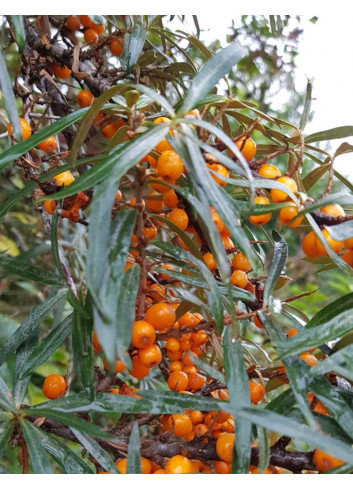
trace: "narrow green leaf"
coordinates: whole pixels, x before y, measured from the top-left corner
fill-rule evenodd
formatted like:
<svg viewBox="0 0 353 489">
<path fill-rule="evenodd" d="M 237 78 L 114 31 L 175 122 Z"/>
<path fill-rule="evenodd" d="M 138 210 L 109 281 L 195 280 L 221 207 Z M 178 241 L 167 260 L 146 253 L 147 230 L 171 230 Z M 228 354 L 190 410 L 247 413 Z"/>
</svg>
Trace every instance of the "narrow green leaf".
<svg viewBox="0 0 353 489">
<path fill-rule="evenodd" d="M 32 424 L 32 431 L 35 431 L 43 446 L 55 461 L 64 469 L 67 474 L 90 474 L 94 473 L 92 467 L 86 464 L 82 457 L 69 448 L 60 440 L 47 433 L 43 430 Z"/>
<path fill-rule="evenodd" d="M 311 105 L 312 99 L 312 88 L 313 90 L 312 82 L 309 78 L 307 81 L 306 91 L 303 110 L 300 121 L 299 125 L 299 129 L 302 131 L 304 130 L 307 123 L 308 118 L 310 114 Z"/>
<path fill-rule="evenodd" d="M 10 354 L 11 354 L 27 339 L 40 323 L 50 312 L 65 296 L 67 292 L 65 289 L 60 289 L 56 295 L 39 305 L 33 307 L 30 314 L 16 330 L 6 341 L 0 349 L 0 366 L 4 363 Z"/>
<path fill-rule="evenodd" d="M 257 431 L 259 447 L 259 456 L 258 473 L 263 474 L 267 468 L 270 462 L 270 445 L 268 432 L 265 428 L 257 427 Z"/>
<path fill-rule="evenodd" d="M 353 292 L 345 295 L 334 301 L 322 309 L 315 315 L 313 316 L 311 320 L 307 323 L 306 328 L 311 328 L 315 326 L 320 325 L 332 319 L 345 312 L 353 309 Z"/>
<path fill-rule="evenodd" d="M 13 400 L 13 396 L 8 387 L 1 376 L 0 374 L 0 407 L 7 411 L 14 412 L 16 412 L 16 408 Z"/>
<path fill-rule="evenodd" d="M 140 278 L 140 268 L 138 264 L 133 264 L 123 276 L 121 283 L 120 290 L 118 290 L 118 301 L 117 312 L 118 314 L 115 321 L 117 334 L 116 339 L 116 348 L 119 358 L 123 360 L 127 367 L 130 368 L 131 366 L 129 361 L 130 357 L 126 352 L 130 344 L 131 340 L 133 323 L 135 319 L 135 310 Z"/>
<path fill-rule="evenodd" d="M 239 410 L 250 405 L 249 381 L 244 362 L 241 340 L 231 338 L 230 328 L 227 328 L 224 338 L 224 361 L 226 384 L 228 389 L 229 397 L 230 411 L 233 415 L 235 420 L 235 433 L 236 437 L 235 450 L 236 457 L 233 461 L 232 468 L 234 467 L 235 473 L 248 473 L 248 469 L 250 462 L 251 450 L 250 446 L 251 438 L 251 423 L 238 417 Z"/>
<path fill-rule="evenodd" d="M 49 460 L 48 455 L 33 425 L 28 421 L 26 419 L 20 418 L 20 423 L 22 431 L 28 450 L 30 458 L 31 463 L 35 474 L 52 474 L 52 469 Z"/>
<path fill-rule="evenodd" d="M 11 435 L 14 428 L 14 424 L 12 420 L 8 419 L 7 420 L 0 423 L 0 456 L 1 458 L 3 454 L 8 445 L 9 440 L 10 436 Z"/>
<path fill-rule="evenodd" d="M 310 143 L 314 142 L 325 141 L 353 136 L 353 126 L 342 126 L 324 131 L 318 132 L 305 137 L 305 143 Z"/>
<path fill-rule="evenodd" d="M 243 408 L 238 413 L 239 417 L 274 432 L 279 433 L 304 442 L 310 446 L 318 448 L 348 463 L 353 464 L 353 451 L 352 446 L 325 435 L 293 420 L 287 417 L 267 410 L 254 408 Z"/>
<path fill-rule="evenodd" d="M 13 130 L 13 134 L 17 141 L 21 141 L 22 137 L 22 134 L 17 111 L 16 102 L 12 85 L 12 82 L 8 72 L 5 60 L 3 56 L 2 51 L 0 51 L 0 86 L 2 93 L 2 97 L 5 104 L 6 110 L 10 120 Z"/>
<path fill-rule="evenodd" d="M 43 414 L 41 415 L 54 418 L 52 413 L 60 413 L 65 416 L 68 415 L 63 422 L 68 425 L 70 421 L 70 413 L 81 413 L 90 411 L 104 413 L 120 412 L 131 413 L 141 413 L 164 414 L 183 413 L 185 409 L 196 409 L 208 411 L 219 410 L 223 410 L 227 411 L 229 404 L 228 402 L 201 396 L 187 396 L 179 393 L 159 391 L 157 397 L 155 391 L 139 391 L 140 398 L 131 397 L 106 393 L 97 393 L 96 398 L 93 402 L 86 393 L 75 394 L 43 403 L 33 407 L 26 413 L 38 416 L 43 412 L 52 414 Z M 73 426 L 81 431 L 89 432 L 73 425 Z"/>
<path fill-rule="evenodd" d="M 28 280 L 31 280 L 49 285 L 57 285 L 62 286 L 64 283 L 62 279 L 57 275 L 38 267 L 24 262 L 20 260 L 20 257 L 14 258 L 7 256 L 2 255 L 0 258 L 0 271 L 4 273 L 5 276 L 12 274 L 17 275 Z"/>
<path fill-rule="evenodd" d="M 185 114 L 195 107 L 195 106 L 203 97 L 207 95 L 223 76 L 227 74 L 231 69 L 245 54 L 244 48 L 239 44 L 234 42 L 214 55 L 202 68 L 199 73 L 195 76 L 187 93 L 178 111 L 178 115 L 182 115 Z"/>
<path fill-rule="evenodd" d="M 14 375 L 14 383 L 13 392 L 15 403 L 17 408 L 19 408 L 23 402 L 25 396 L 27 391 L 30 379 L 30 376 L 21 380 L 19 377 L 20 372 L 26 364 L 29 357 L 33 352 L 36 348 L 39 340 L 39 328 L 40 324 L 38 321 L 32 328 L 30 333 L 25 340 L 19 347 L 16 351 L 16 357 Z"/>
<path fill-rule="evenodd" d="M 56 326 L 40 343 L 29 356 L 18 373 L 18 378 L 21 380 L 30 374 L 47 360 L 59 347 L 70 333 L 72 328 L 73 315 L 70 315 Z"/>
<path fill-rule="evenodd" d="M 130 436 L 128 447 L 127 468 L 126 474 L 141 474 L 141 464 L 140 447 L 140 443 L 139 430 L 137 422 L 134 422 L 132 430 Z"/>
<path fill-rule="evenodd" d="M 84 433 L 82 433 L 78 430 L 74 428 L 71 429 L 81 444 L 91 455 L 107 472 L 117 474 L 119 473 L 117 469 L 115 464 L 108 453 L 91 437 Z"/>
<path fill-rule="evenodd" d="M 120 61 L 123 69 L 130 73 L 137 61 L 142 52 L 146 36 L 146 30 L 141 25 L 135 24 L 132 30 L 130 35 L 125 35 L 124 40 L 124 48 L 122 53 L 120 57 Z M 128 42 L 126 46 L 125 42 L 125 38 L 127 38 Z"/>
<path fill-rule="evenodd" d="M 304 328 L 296 335 L 284 341 L 278 342 L 275 346 L 282 351 L 281 352 L 283 357 L 302 353 L 308 350 L 309 348 L 321 345 L 328 341 L 342 337 L 352 329 L 352 310 L 348 309 L 326 321 L 319 324 Z"/>
<path fill-rule="evenodd" d="M 39 416 L 43 416 L 60 422 L 67 426 L 78 429 L 81 432 L 83 432 L 93 436 L 99 439 L 113 440 L 116 438 L 108 432 L 91 422 L 79 417 L 73 415 L 68 412 L 59 411 L 55 409 L 45 408 L 29 408 L 24 410 L 25 414 L 30 415 Z"/>
<path fill-rule="evenodd" d="M 303 186 L 306 192 L 310 192 L 309 191 L 325 174 L 329 169 L 331 165 L 328 162 L 327 164 L 323 164 L 320 166 L 316 168 L 306 175 L 302 181 Z"/>
<path fill-rule="evenodd" d="M 59 245 L 58 236 L 58 228 L 59 216 L 55 211 L 53 217 L 52 215 L 51 224 L 50 235 L 51 241 L 51 248 L 53 259 L 60 276 L 65 282 L 66 278 L 63 269 L 62 264 L 62 260 L 66 260 Z"/>
<path fill-rule="evenodd" d="M 17 43 L 19 50 L 20 54 L 22 52 L 25 44 L 26 38 L 26 34 L 24 26 L 23 16 L 21 15 L 12 15 L 8 16 L 9 20 L 12 25 Z"/>
<path fill-rule="evenodd" d="M 90 315 L 84 315 L 81 313 L 79 308 L 75 308 L 73 314 L 72 344 L 73 352 L 74 366 L 79 382 L 93 398 L 95 391 L 95 385 L 94 366 L 92 344 L 93 320 Z M 84 307 L 83 300 L 81 297 L 80 302 L 81 307 Z"/>
<path fill-rule="evenodd" d="M 277 282 L 285 266 L 286 261 L 288 254 L 288 247 L 286 242 L 280 235 L 276 230 L 272 230 L 272 235 L 274 243 L 274 248 L 273 255 L 264 290 L 264 296 L 263 300 L 265 306 L 269 302 Z"/>
</svg>

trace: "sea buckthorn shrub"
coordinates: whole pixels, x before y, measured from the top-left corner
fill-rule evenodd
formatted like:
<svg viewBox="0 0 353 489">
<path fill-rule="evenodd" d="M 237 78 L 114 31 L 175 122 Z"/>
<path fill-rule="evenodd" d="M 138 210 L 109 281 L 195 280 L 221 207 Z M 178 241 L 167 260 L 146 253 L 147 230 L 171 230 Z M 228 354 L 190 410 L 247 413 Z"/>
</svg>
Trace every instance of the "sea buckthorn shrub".
<svg viewBox="0 0 353 489">
<path fill-rule="evenodd" d="M 42 15 L 20 17 L 23 30 L 9 15 L 4 53 L 14 49 L 20 63 L 15 75 L 11 67 L 3 73 L 5 108 L 0 113 L 2 127 L 0 165 L 6 183 L 0 208 L 0 286 L 1 296 L 0 368 L 0 471 L 12 470 L 16 463 L 24 473 L 161 474 L 268 474 L 350 472 L 353 461 L 351 341 L 353 298 L 350 282 L 353 271 L 352 185 L 334 167 L 335 159 L 352 148 L 346 141 L 330 151 L 317 144 L 353 135 L 350 125 L 312 134 L 304 129 L 311 97 L 309 84 L 301 120 L 285 120 L 235 89 L 238 75 L 251 69 L 248 50 L 236 37 L 224 48 L 202 46 L 197 36 L 169 31 L 167 16 Z M 335 296 L 323 294 L 335 282 Z M 225 78 L 227 94 L 218 83 Z"/>
</svg>

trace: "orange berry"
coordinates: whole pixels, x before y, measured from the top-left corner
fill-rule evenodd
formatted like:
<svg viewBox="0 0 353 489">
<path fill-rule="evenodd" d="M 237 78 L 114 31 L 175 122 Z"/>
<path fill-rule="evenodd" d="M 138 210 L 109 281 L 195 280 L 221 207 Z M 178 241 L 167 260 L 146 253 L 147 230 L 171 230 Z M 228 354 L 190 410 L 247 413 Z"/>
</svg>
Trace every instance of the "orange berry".
<svg viewBox="0 0 353 489">
<path fill-rule="evenodd" d="M 193 424 L 198 424 L 202 423 L 204 416 L 202 412 L 198 410 L 192 410 L 189 415 L 191 420 Z"/>
<path fill-rule="evenodd" d="M 229 177 L 229 173 L 226 167 L 220 164 L 214 163 L 212 164 L 206 164 L 209 169 L 223 177 L 227 178 Z M 215 180 L 216 183 L 222 187 L 226 186 L 227 182 L 219 178 L 213 173 L 211 173 L 211 177 Z"/>
<path fill-rule="evenodd" d="M 155 158 L 149 154 L 146 154 L 140 161 L 140 163 L 147 162 L 151 167 L 156 168 L 157 168 L 157 162 Z"/>
<path fill-rule="evenodd" d="M 170 390 L 178 392 L 186 390 L 188 386 L 188 378 L 187 374 L 181 371 L 174 371 L 169 375 L 168 380 L 168 385 L 170 389 Z"/>
<path fill-rule="evenodd" d="M 156 330 L 164 330 L 172 327 L 176 319 L 175 311 L 169 304 L 165 303 L 158 303 L 153 305 L 148 309 L 146 313 L 145 318 Z"/>
<path fill-rule="evenodd" d="M 146 239 L 149 240 L 154 239 L 157 235 L 157 227 L 152 224 L 149 226 L 145 226 L 143 230 L 143 234 Z"/>
<path fill-rule="evenodd" d="M 155 471 L 154 470 L 153 474 L 166 474 L 166 471 L 163 469 L 159 469 Z"/>
<path fill-rule="evenodd" d="M 99 342 L 97 333 L 94 330 L 92 337 L 92 342 L 93 348 L 97 353 L 101 353 L 102 352 L 102 348 Z"/>
<path fill-rule="evenodd" d="M 160 302 L 164 300 L 164 297 L 166 293 L 166 289 L 162 286 L 158 284 L 152 284 L 149 289 L 148 295 L 157 302 Z"/>
<path fill-rule="evenodd" d="M 54 74 L 57 78 L 66 79 L 71 76 L 71 70 L 66 66 L 62 67 L 58 65 L 52 65 L 53 72 Z"/>
<path fill-rule="evenodd" d="M 89 15 L 80 15 L 79 18 L 82 25 L 87 28 L 92 26 L 93 24 L 93 22 Z"/>
<path fill-rule="evenodd" d="M 296 183 L 292 178 L 285 176 L 283 176 L 279 178 L 278 177 L 277 182 L 280 183 L 286 187 L 294 193 L 298 191 L 298 188 Z M 277 203 L 285 201 L 289 199 L 289 196 L 283 191 L 275 189 L 271 189 L 271 197 L 274 203 Z"/>
<path fill-rule="evenodd" d="M 344 464 L 344 462 L 322 451 L 323 450 L 316 449 L 314 452 L 313 458 L 313 462 L 317 470 L 321 472 L 325 472 L 329 470 L 331 470 Z"/>
<path fill-rule="evenodd" d="M 348 238 L 348 239 L 344 241 L 344 245 L 346 249 L 350 250 L 353 249 L 353 236 L 352 238 Z"/>
<path fill-rule="evenodd" d="M 265 394 L 265 388 L 260 384 L 256 382 L 250 380 L 249 384 L 250 398 L 252 403 L 256 404 L 262 400 L 264 398 Z"/>
<path fill-rule="evenodd" d="M 205 435 L 208 431 L 208 426 L 204 425 L 206 424 L 199 423 L 201 424 L 197 424 L 193 427 L 193 431 L 197 437 L 199 437 Z"/>
<path fill-rule="evenodd" d="M 263 325 L 257 316 L 256 314 L 253 319 L 256 326 L 261 329 L 264 329 L 264 326 Z"/>
<path fill-rule="evenodd" d="M 345 215 L 345 213 L 343 209 L 340 205 L 336 204 L 330 204 L 332 205 L 328 205 L 320 209 L 321 212 L 327 215 L 329 215 L 333 217 L 344 217 Z"/>
<path fill-rule="evenodd" d="M 141 349 L 138 352 L 138 358 L 139 360 L 145 367 L 152 368 L 156 367 L 161 362 L 162 358 L 162 353 L 160 349 L 157 344 L 153 344 L 149 346 L 149 347 Z"/>
<path fill-rule="evenodd" d="M 304 218 L 304 216 L 303 216 L 296 218 L 298 214 L 298 208 L 294 206 L 290 206 L 292 207 L 286 207 L 281 209 L 279 213 L 279 217 L 282 223 L 287 226 L 291 228 L 295 228 L 299 226 Z"/>
<path fill-rule="evenodd" d="M 90 91 L 86 90 L 82 90 L 78 93 L 77 98 L 77 102 L 79 106 L 83 108 L 91 105 L 94 99 L 94 97 L 92 93 Z"/>
<path fill-rule="evenodd" d="M 213 253 L 208 252 L 203 255 L 203 260 L 211 272 L 215 271 L 217 267 L 217 264 L 212 254 Z"/>
<path fill-rule="evenodd" d="M 103 33 L 105 29 L 105 26 L 103 24 L 99 24 L 93 23 L 91 27 L 95 32 L 99 35 Z"/>
<path fill-rule="evenodd" d="M 66 20 L 66 25 L 69 30 L 74 31 L 78 30 L 80 28 L 81 24 L 78 18 L 74 15 L 70 15 Z"/>
<path fill-rule="evenodd" d="M 184 366 L 182 370 L 184 370 L 182 371 L 188 375 L 192 373 L 197 373 L 197 368 L 194 366 Z"/>
<path fill-rule="evenodd" d="M 195 333 L 192 333 L 192 338 L 191 338 L 193 346 L 197 346 L 204 345 L 208 340 L 208 335 L 205 331 L 201 330 Z"/>
<path fill-rule="evenodd" d="M 302 248 L 304 253 L 307 257 L 314 258 L 319 256 L 319 252 L 316 243 L 317 245 L 317 238 L 313 230 L 304 237 L 302 244 Z"/>
<path fill-rule="evenodd" d="M 175 415 L 171 415 L 172 426 L 173 432 L 175 436 L 185 436 L 193 430 L 193 427 L 192 422 L 190 418 L 187 414 L 173 414 Z"/>
<path fill-rule="evenodd" d="M 169 275 L 162 273 L 160 273 L 160 278 L 167 281 L 172 279 L 171 278 Z M 168 270 L 174 270 L 174 267 L 172 265 L 168 264 L 164 264 L 163 266 L 162 264 L 162 268 Z"/>
<path fill-rule="evenodd" d="M 211 209 L 211 217 L 213 221 L 216 226 L 218 231 L 221 233 L 222 230 L 224 226 L 224 224 L 217 212 L 213 209 Z"/>
<path fill-rule="evenodd" d="M 60 375 L 56 374 L 51 374 L 45 378 L 42 388 L 42 391 L 45 397 L 49 399 L 55 399 L 64 395 L 67 387 L 66 381 L 64 377 Z"/>
<path fill-rule="evenodd" d="M 151 462 L 147 459 L 143 457 L 141 457 L 141 473 L 144 474 L 151 474 Z M 121 458 L 123 459 L 119 459 L 116 463 L 116 466 L 121 474 L 126 474 L 127 470 L 127 458 Z"/>
<path fill-rule="evenodd" d="M 156 337 L 156 333 L 154 328 L 149 322 L 145 321 L 135 321 L 133 324 L 131 344 L 137 348 L 146 348 L 154 343 Z"/>
<path fill-rule="evenodd" d="M 231 464 L 224 461 L 213 461 L 213 463 L 215 470 L 217 474 L 230 474 L 231 470 Z"/>
<path fill-rule="evenodd" d="M 155 146 L 155 150 L 161 153 L 165 151 L 174 151 L 174 150 L 166 138 L 164 138 Z M 155 125 L 156 124 L 164 123 L 166 122 L 170 122 L 170 119 L 166 117 L 159 117 L 154 120 Z M 173 135 L 173 131 L 170 130 L 169 133 L 172 137 Z"/>
<path fill-rule="evenodd" d="M 122 194 L 120 190 L 119 189 L 116 191 L 115 198 L 117 200 L 121 200 L 122 198 Z"/>
<path fill-rule="evenodd" d="M 239 252 L 234 255 L 232 262 L 232 267 L 237 270 L 240 270 L 244 272 L 249 272 L 251 268 L 251 267 L 250 263 L 246 257 L 242 252 Z"/>
<path fill-rule="evenodd" d="M 98 43 L 99 37 L 96 31 L 92 28 L 87 28 L 89 29 L 85 29 L 84 34 L 84 38 L 86 42 L 92 45 L 94 45 Z"/>
<path fill-rule="evenodd" d="M 184 166 L 183 162 L 177 153 L 173 150 L 167 150 L 162 152 L 157 161 L 157 169 L 159 176 L 168 181 L 175 181 L 181 176 L 183 172 Z"/>
<path fill-rule="evenodd" d="M 248 162 L 252 160 L 256 154 L 256 145 L 254 141 L 250 138 L 247 138 L 243 137 L 236 141 L 235 140 L 235 144 L 241 152 L 246 161 Z"/>
<path fill-rule="evenodd" d="M 74 182 L 74 178 L 72 174 L 69 170 L 67 170 L 53 177 L 56 181 L 57 186 L 67 186 Z"/>
<path fill-rule="evenodd" d="M 289 338 L 298 334 L 298 331 L 294 328 L 292 328 L 288 331 L 287 336 Z"/>
<path fill-rule="evenodd" d="M 225 249 L 225 250 L 229 250 L 235 247 L 231 239 L 227 236 L 221 235 L 221 240 Z"/>
<path fill-rule="evenodd" d="M 114 38 L 116 37 L 112 38 L 109 44 L 109 48 L 112 54 L 119 57 L 121 54 L 123 50 L 123 38 Z"/>
<path fill-rule="evenodd" d="M 267 223 L 271 218 L 272 214 L 270 213 L 265 213 L 267 214 L 255 215 L 249 217 L 249 221 L 254 225 L 263 225 Z M 263 196 L 258 196 L 254 198 L 254 203 L 258 205 L 269 205 L 270 203 L 269 199 Z"/>
<path fill-rule="evenodd" d="M 47 213 L 51 215 L 54 213 L 56 206 L 56 204 L 54 200 L 46 200 L 43 202 L 43 206 Z"/>
<path fill-rule="evenodd" d="M 22 138 L 24 140 L 28 139 L 31 136 L 32 132 L 30 125 L 25 119 L 21 118 L 19 118 L 19 122 L 21 130 Z M 9 123 L 7 127 L 8 132 L 9 136 L 12 136 L 13 132 L 12 127 L 13 126 Z"/>
<path fill-rule="evenodd" d="M 349 250 L 344 253 L 343 253 L 342 257 L 341 257 L 343 261 L 344 261 L 349 265 L 352 267 L 353 267 L 353 249 L 349 249 Z"/>
<path fill-rule="evenodd" d="M 200 389 L 204 386 L 205 382 L 205 379 L 201 374 L 197 373 L 189 373 L 188 376 L 188 386 L 190 390 L 196 390 Z"/>
<path fill-rule="evenodd" d="M 186 312 L 186 313 L 182 315 L 179 319 L 179 323 L 181 326 L 192 327 L 196 325 L 197 323 L 197 317 L 193 314 L 190 312 Z"/>
<path fill-rule="evenodd" d="M 230 433 L 225 433 L 227 434 L 221 434 L 218 438 L 216 442 L 216 450 L 217 454 L 223 461 L 227 462 L 231 462 L 233 458 L 233 452 L 235 440 L 235 435 Z"/>
<path fill-rule="evenodd" d="M 166 206 L 171 209 L 175 209 L 177 206 L 179 201 L 176 193 L 173 189 L 170 189 L 169 191 L 163 194 L 163 201 Z"/>
<path fill-rule="evenodd" d="M 168 369 L 169 367 L 169 372 L 171 373 L 175 371 L 181 371 L 183 369 L 183 365 L 181 361 L 175 360 L 170 363 Z"/>
<path fill-rule="evenodd" d="M 268 179 L 273 179 L 277 178 L 281 176 L 281 172 L 280 171 L 276 166 L 269 164 L 264 164 L 260 166 L 260 167 L 257 171 L 258 175 Z"/>
<path fill-rule="evenodd" d="M 180 351 L 180 347 L 181 345 L 180 341 L 176 338 L 169 338 L 167 341 L 165 346 L 168 351 L 175 352 Z"/>
<path fill-rule="evenodd" d="M 192 462 L 186 457 L 182 455 L 175 455 L 169 459 L 165 467 L 165 470 L 166 474 L 183 474 L 192 473 L 194 472 L 194 468 Z"/>
<path fill-rule="evenodd" d="M 246 273 L 244 271 L 240 270 L 234 270 L 231 276 L 230 280 L 232 285 L 242 288 L 245 288 L 248 282 L 248 278 Z"/>
<path fill-rule="evenodd" d="M 167 356 L 170 360 L 175 361 L 177 361 L 181 359 L 182 357 L 182 352 L 180 351 L 175 352 L 169 351 L 167 349 Z"/>
<path fill-rule="evenodd" d="M 138 379 L 140 379 L 144 378 L 149 374 L 150 370 L 151 369 L 147 367 L 142 364 L 139 360 L 137 355 L 136 355 L 132 357 L 132 369 L 128 371 L 132 376 Z"/>
<path fill-rule="evenodd" d="M 335 253 L 339 253 L 341 252 L 343 247 L 343 243 L 339 241 L 334 240 L 326 229 L 323 229 L 322 232 L 327 242 L 332 249 Z M 320 256 L 326 256 L 328 255 L 326 251 L 320 241 L 319 241 L 317 237 L 316 238 L 316 247 L 318 252 Z"/>
<path fill-rule="evenodd" d="M 307 352 L 300 355 L 299 356 L 302 360 L 310 366 L 314 366 L 317 365 L 318 361 L 316 357 L 313 355 Z"/>
<path fill-rule="evenodd" d="M 37 148 L 46 153 L 50 153 L 54 151 L 56 149 L 57 145 L 56 139 L 55 136 L 52 136 L 50 137 L 38 144 Z"/>
<path fill-rule="evenodd" d="M 184 353 L 182 357 L 182 360 L 185 366 L 194 366 L 194 364 L 190 358 L 188 354 L 189 353 Z"/>
<path fill-rule="evenodd" d="M 163 201 L 159 199 L 151 199 L 148 197 L 157 197 L 160 195 L 156 192 L 152 192 L 149 196 L 146 197 L 146 201 L 147 209 L 152 212 L 156 212 L 160 211 L 163 207 Z"/>
<path fill-rule="evenodd" d="M 104 137 L 108 139 L 111 139 L 114 135 L 118 128 L 117 124 L 113 122 L 110 122 L 101 127 L 101 132 Z"/>
</svg>

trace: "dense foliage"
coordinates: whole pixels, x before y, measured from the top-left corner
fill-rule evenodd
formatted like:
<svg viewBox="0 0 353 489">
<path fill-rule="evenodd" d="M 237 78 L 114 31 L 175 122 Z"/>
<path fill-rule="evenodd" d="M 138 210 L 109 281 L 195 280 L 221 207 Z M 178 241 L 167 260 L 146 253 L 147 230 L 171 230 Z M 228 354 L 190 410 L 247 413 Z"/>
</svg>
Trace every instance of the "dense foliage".
<svg viewBox="0 0 353 489">
<path fill-rule="evenodd" d="M 345 126 L 307 135 L 304 128 L 310 115 L 311 84 L 294 105 L 279 116 L 269 107 L 278 87 L 292 89 L 300 20 L 287 18 L 243 16 L 223 50 L 216 41 L 209 48 L 201 42 L 199 22 L 194 18 L 195 34 L 171 30 L 171 19 L 164 16 L 41 16 L 8 16 L 1 25 L 5 48 L 0 56 L 2 109 L 0 235 L 0 468 L 1 472 L 46 473 L 287 473 L 328 472 L 350 473 L 353 469 L 352 326 L 353 293 L 350 284 L 353 268 L 352 184 L 333 169 L 336 157 L 353 149 L 346 141 L 331 155 L 319 144 L 353 135 L 353 128 Z"/>
</svg>

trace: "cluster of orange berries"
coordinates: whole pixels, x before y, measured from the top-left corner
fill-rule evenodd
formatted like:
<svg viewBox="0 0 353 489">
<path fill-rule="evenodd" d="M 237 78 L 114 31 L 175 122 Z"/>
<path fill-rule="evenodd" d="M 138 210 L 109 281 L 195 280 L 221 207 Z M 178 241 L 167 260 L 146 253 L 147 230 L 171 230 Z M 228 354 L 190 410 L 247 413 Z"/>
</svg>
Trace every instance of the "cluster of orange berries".
<svg viewBox="0 0 353 489">
<path fill-rule="evenodd" d="M 73 222 L 78 222 L 80 215 L 80 210 L 88 205 L 89 199 L 87 195 L 83 192 L 79 192 L 76 195 L 65 200 L 64 201 L 63 208 L 60 212 L 60 218 L 67 218 Z M 74 181 L 74 177 L 70 171 L 65 171 L 53 177 L 58 187 L 70 185 Z M 47 213 L 51 215 L 53 214 L 56 208 L 56 201 L 51 199 L 47 199 L 43 202 L 43 206 Z"/>
<path fill-rule="evenodd" d="M 327 230 L 323 228 L 322 233 L 325 239 L 332 250 L 338 254 L 342 252 L 343 248 L 347 249 L 342 255 L 342 259 L 351 266 L 353 267 L 353 238 L 349 238 L 342 242 L 333 239 Z M 322 244 L 317 237 L 315 233 L 311 230 L 303 239 L 302 245 L 305 255 L 311 258 L 316 258 L 322 256 L 327 256 L 327 253 Z M 345 216 L 345 212 L 341 206 L 337 204 L 331 204 L 320 209 L 321 212 L 332 217 L 336 218 Z"/>
</svg>

